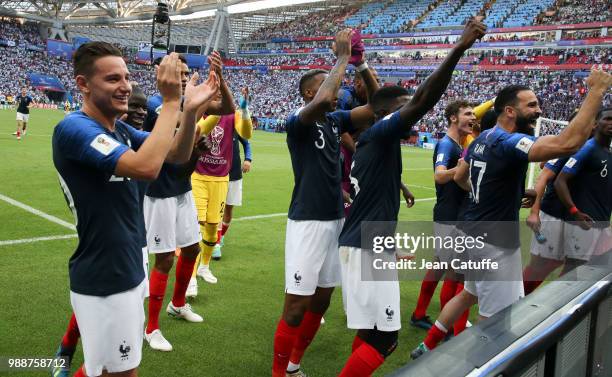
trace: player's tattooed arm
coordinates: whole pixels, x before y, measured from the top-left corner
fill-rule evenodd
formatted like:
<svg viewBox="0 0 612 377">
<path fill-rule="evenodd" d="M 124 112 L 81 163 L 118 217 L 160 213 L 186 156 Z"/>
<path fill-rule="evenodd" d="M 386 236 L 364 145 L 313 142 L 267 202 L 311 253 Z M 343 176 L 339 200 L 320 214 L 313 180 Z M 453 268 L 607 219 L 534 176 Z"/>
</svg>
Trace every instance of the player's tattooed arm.
<svg viewBox="0 0 612 377">
<path fill-rule="evenodd" d="M 591 228 L 593 224 L 593 219 L 588 215 L 576 208 L 570 193 L 568 182 L 573 178 L 573 174 L 561 171 L 558 175 L 554 183 L 555 190 L 561 202 L 574 218 L 582 229 L 587 230 Z"/>
<path fill-rule="evenodd" d="M 302 124 L 311 124 L 324 118 L 325 113 L 335 110 L 334 105 L 337 99 L 339 89 L 346 70 L 351 53 L 351 37 L 353 33 L 351 29 L 344 29 L 337 33 L 333 48 L 337 60 L 335 65 L 321 85 L 311 102 L 302 109 L 299 114 L 299 119 Z"/>
<path fill-rule="evenodd" d="M 591 134 L 593 121 L 609 88 L 612 84 L 612 75 L 604 71 L 600 68 L 593 68 L 590 75 L 586 81 L 589 91 L 580 108 L 577 114 L 563 131 L 557 135 L 550 135 L 541 137 L 537 139 L 529 151 L 528 157 L 530 162 L 543 161 L 571 155 L 579 150 Z"/>
<path fill-rule="evenodd" d="M 485 35 L 486 27 L 483 23 L 472 18 L 466 25 L 461 37 L 442 63 L 419 87 L 411 100 L 400 109 L 400 116 L 406 128 L 410 128 L 428 112 L 440 99 L 447 87 L 452 77 L 452 74 L 463 53 L 471 47 L 477 39 L 481 38 Z"/>
<path fill-rule="evenodd" d="M 454 176 L 454 180 L 463 190 L 467 191 L 471 191 L 471 184 L 469 178 L 469 164 L 461 158 L 455 168 L 456 170 Z"/>
</svg>

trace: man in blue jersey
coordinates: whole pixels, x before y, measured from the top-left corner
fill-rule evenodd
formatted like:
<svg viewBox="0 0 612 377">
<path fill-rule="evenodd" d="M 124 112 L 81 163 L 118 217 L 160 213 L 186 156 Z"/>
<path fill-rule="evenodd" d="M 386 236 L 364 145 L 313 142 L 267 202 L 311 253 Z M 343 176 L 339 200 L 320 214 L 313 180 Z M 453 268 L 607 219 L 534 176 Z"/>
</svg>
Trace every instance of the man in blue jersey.
<svg viewBox="0 0 612 377">
<path fill-rule="evenodd" d="M 612 210 L 612 181 L 608 172 L 612 154 L 610 150 L 610 143 L 612 139 L 612 108 L 608 107 L 601 110 L 596 117 L 597 126 L 594 137 L 589 140 L 576 154 L 569 158 L 555 182 L 555 188 L 569 218 L 566 227 L 565 238 L 566 262 L 563 273 L 568 271 L 588 261 L 597 249 L 607 253 L 612 247 L 610 243 L 610 218 Z M 608 245 L 597 245 L 604 242 Z"/>
<path fill-rule="evenodd" d="M 192 152 L 195 133 L 195 120 L 197 109 L 207 104 L 215 93 L 218 85 L 213 74 L 205 84 L 195 86 L 198 77 L 193 77 L 186 89 L 182 115 L 180 111 L 181 91 L 179 56 L 173 53 L 163 59 L 156 77 L 164 105 L 158 119 L 158 126 L 150 133 L 136 130 L 116 118 L 128 111 L 128 101 L 131 91 L 129 72 L 119 50 L 110 44 L 103 42 L 90 42 L 80 46 L 73 56 L 75 81 L 83 96 L 84 102 L 82 110 L 69 115 L 55 127 L 52 139 L 53 157 L 63 191 L 76 220 L 79 244 L 69 263 L 71 301 L 83 343 L 84 361 L 76 376 L 97 376 L 107 373 L 123 376 L 136 376 L 141 357 L 144 318 L 143 303 L 145 284 L 140 228 L 141 224 L 137 184 L 135 180 L 154 180 L 165 160 L 179 162 L 187 161 Z M 175 129 L 181 115 L 181 126 L 175 136 Z"/>
<path fill-rule="evenodd" d="M 535 290 L 550 273 L 563 264 L 565 259 L 564 244 L 564 231 L 567 214 L 554 189 L 555 178 L 559 173 L 569 158 L 565 157 L 548 161 L 543 166 L 535 185 L 536 198 L 526 221 L 528 226 L 534 231 L 530 249 L 531 254 L 529 264 L 523 269 L 523 282 L 525 295 L 529 294 Z M 576 110 L 567 121 L 571 121 L 577 114 Z"/>
<path fill-rule="evenodd" d="M 397 347 L 398 332 L 401 327 L 399 284 L 396 273 L 392 272 L 383 280 L 375 281 L 372 265 L 375 259 L 393 263 L 396 259 L 395 249 L 374 253 L 373 238 L 368 237 L 372 230 L 364 227 L 364 222 L 376 222 L 374 233 L 377 238 L 394 235 L 399 209 L 399 191 L 402 169 L 400 141 L 406 138 L 414 125 L 437 103 L 452 78 L 452 72 L 463 54 L 474 42 L 485 34 L 486 26 L 475 20 L 470 20 L 458 42 L 442 63 L 417 90 L 411 100 L 407 90 L 398 86 L 385 87 L 378 90 L 371 99 L 377 121 L 373 126 L 359 136 L 351 170 L 351 178 L 353 202 L 339 239 L 343 291 L 345 291 L 347 311 L 347 326 L 357 331 L 353 344 L 353 351 L 339 376 L 370 376 Z"/>
<path fill-rule="evenodd" d="M 300 362 L 305 350 L 314 337 L 320 325 L 322 316 L 328 307 L 333 290 L 341 281 L 337 242 L 343 221 L 343 198 L 341 186 L 340 147 L 340 134 L 366 126 L 374 116 L 368 104 L 349 111 L 336 111 L 338 90 L 351 56 L 351 29 L 344 29 L 337 34 L 335 44 L 336 63 L 332 71 L 312 70 L 304 73 L 298 87 L 306 105 L 290 115 L 287 120 L 287 143 L 290 153 L 295 182 L 288 215 L 285 249 L 285 300 L 284 309 L 274 337 L 274 352 L 272 373 L 273 377 L 301 376 Z M 374 92 L 378 86 L 366 63 L 362 61 L 357 63 L 356 70 L 363 74 L 369 93 Z"/>
<path fill-rule="evenodd" d="M 16 96 L 15 103 L 17 103 L 17 114 L 16 118 L 17 124 L 17 129 L 15 133 L 17 140 L 20 140 L 22 135 L 26 135 L 26 129 L 29 118 L 29 109 L 34 106 L 32 97 L 27 94 L 27 88 L 23 87 L 20 94 Z"/>
<path fill-rule="evenodd" d="M 448 128 L 445 136 L 436 144 L 433 155 L 434 179 L 436 191 L 436 203 L 433 210 L 434 232 L 436 236 L 443 238 L 450 235 L 459 219 L 460 209 L 467 199 L 467 193 L 453 181 L 457 164 L 463 151 L 462 145 L 467 136 L 471 134 L 472 128 L 476 122 L 476 116 L 470 103 L 459 99 L 448 104 L 444 113 L 448 123 Z M 439 281 L 446 272 L 442 269 L 429 269 L 424 277 L 416 307 L 409 322 L 414 326 L 428 330 L 432 324 L 425 313 Z M 462 280 L 457 277 L 453 269 L 447 269 L 446 276 L 440 295 L 441 308 L 457 293 L 462 289 Z M 436 248 L 435 260 L 450 263 L 452 255 L 442 248 Z M 457 334 L 464 329 L 467 318 L 467 313 L 461 319 L 454 329 Z"/>
<path fill-rule="evenodd" d="M 69 323 L 55 356 L 67 360 L 68 365 L 62 365 L 59 361 L 56 366 L 51 369 L 51 377 L 68 377 L 70 373 L 70 367 L 80 335 L 78 326 L 74 312 L 72 314 Z M 146 97 L 136 82 L 131 82 L 132 90 L 128 102 L 128 112 L 124 115 L 125 123 L 133 127 L 138 130 L 142 130 L 142 126 L 145 118 L 146 110 Z M 146 232 L 142 210 L 145 193 L 148 185 L 148 181 L 137 180 L 138 190 L 139 208 L 141 212 L 139 228 L 141 232 L 141 239 L 140 243 L 143 250 L 143 266 L 146 275 L 148 271 L 148 255 L 146 241 Z M 145 296 L 148 296 L 148 284 L 145 288 Z"/>
<path fill-rule="evenodd" d="M 537 139 L 533 136 L 536 122 L 541 113 L 538 100 L 534 92 L 527 87 L 519 85 L 511 85 L 501 90 L 495 101 L 494 109 L 498 115 L 497 124 L 493 129 L 483 132 L 469 147 L 464 163 L 459 166 L 454 179 L 461 186 L 471 190 L 472 199 L 464 215 L 464 221 L 458 225 L 462 233 L 474 237 L 484 237 L 483 247 L 468 250 L 470 261 L 480 261 L 486 259 L 497 264 L 498 268 L 485 268 L 479 271 L 468 270 L 464 290 L 447 304 L 421 344 L 411 354 L 411 358 L 416 358 L 435 347 L 446 336 L 447 330 L 464 310 L 478 303 L 480 319 L 487 318 L 519 300 L 524 295 L 521 266 L 519 227 L 519 211 L 525 189 L 525 178 L 529 162 L 548 160 L 569 155 L 578 150 L 591 133 L 591 121 L 612 81 L 612 75 L 595 68 L 586 80 L 590 90 L 574 120 L 558 135 L 543 136 Z"/>
<path fill-rule="evenodd" d="M 199 242 L 202 238 L 189 176 L 194 166 L 188 162 L 184 164 L 176 164 L 168 162 L 163 165 L 158 178 L 149 185 L 144 201 L 144 215 L 147 232 L 148 253 L 155 255 L 155 263 L 149 279 L 150 294 L 148 305 L 148 318 L 145 333 L 145 339 L 153 350 L 172 351 L 172 345 L 162 334 L 159 324 L 159 315 L 162 307 L 170 271 L 174 263 L 176 249 L 180 248 L 181 252 L 177 261 L 175 283 L 172 298 L 165 310 L 172 317 L 196 323 L 202 322 L 203 318 L 194 312 L 186 300 L 186 296 L 190 281 L 196 282 L 192 275 L 193 269 L 200 251 Z M 154 128 L 159 113 L 163 107 L 161 95 L 157 94 L 147 100 L 147 115 L 143 129 L 148 131 Z M 183 55 L 178 55 L 181 62 L 181 77 L 184 92 L 188 81 L 189 70 L 186 59 Z M 187 166 L 191 166 L 191 171 L 185 172 Z M 197 295 L 197 289 L 192 294 Z"/>
</svg>

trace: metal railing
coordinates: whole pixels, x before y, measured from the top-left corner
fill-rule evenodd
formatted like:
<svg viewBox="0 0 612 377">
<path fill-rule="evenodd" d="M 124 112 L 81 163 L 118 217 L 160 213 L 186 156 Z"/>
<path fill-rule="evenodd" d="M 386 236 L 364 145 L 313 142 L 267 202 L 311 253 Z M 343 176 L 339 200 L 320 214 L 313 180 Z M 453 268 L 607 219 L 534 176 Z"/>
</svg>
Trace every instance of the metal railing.
<svg viewBox="0 0 612 377">
<path fill-rule="evenodd" d="M 458 336 L 389 375 L 389 377 L 465 376 L 574 377 L 612 377 L 612 269 L 609 262 L 611 255 L 606 255 L 608 263 L 599 261 L 597 265 L 580 267 L 567 275 L 562 280 L 551 282 L 510 307 L 466 330 Z"/>
</svg>

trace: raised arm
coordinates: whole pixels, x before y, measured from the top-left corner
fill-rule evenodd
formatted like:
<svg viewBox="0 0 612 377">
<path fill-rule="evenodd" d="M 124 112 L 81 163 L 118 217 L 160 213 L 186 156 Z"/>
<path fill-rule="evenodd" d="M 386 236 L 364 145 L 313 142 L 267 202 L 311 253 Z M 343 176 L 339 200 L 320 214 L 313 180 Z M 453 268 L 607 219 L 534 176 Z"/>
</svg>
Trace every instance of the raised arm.
<svg viewBox="0 0 612 377">
<path fill-rule="evenodd" d="M 209 114 L 218 115 L 224 115 L 233 114 L 235 111 L 234 98 L 226 82 L 222 73 L 223 66 L 221 57 L 218 51 L 214 51 L 208 59 L 210 67 L 210 72 L 214 71 L 219 79 L 219 85 L 221 97 L 221 101 L 213 101 L 208 108 L 206 112 Z M 202 114 L 201 110 L 198 114 Z"/>
<path fill-rule="evenodd" d="M 239 104 L 239 108 L 236 112 L 235 121 L 235 127 L 238 134 L 241 138 L 246 139 L 251 139 L 253 131 L 253 126 L 251 117 L 250 112 L 248 108 L 249 102 L 249 93 L 248 88 L 242 88 L 242 97 Z"/>
<path fill-rule="evenodd" d="M 186 85 L 183 106 L 183 110 L 181 116 L 181 124 L 175 136 L 173 145 L 166 161 L 177 163 L 183 163 L 188 161 L 193 148 L 196 124 L 196 114 L 198 110 L 206 107 L 219 90 L 219 82 L 213 70 L 204 84 L 197 85 L 199 76 L 196 71 Z"/>
<path fill-rule="evenodd" d="M 472 18 L 467 24 L 461 37 L 442 63 L 419 87 L 410 101 L 400 109 L 400 117 L 407 130 L 409 129 L 429 111 L 439 100 L 446 89 L 452 77 L 452 74 L 463 53 L 471 47 L 477 39 L 481 38 L 485 35 L 486 27 L 483 23 Z"/>
<path fill-rule="evenodd" d="M 311 102 L 306 105 L 299 113 L 299 119 L 301 124 L 312 124 L 317 121 L 322 119 L 326 113 L 334 110 L 334 103 L 337 98 L 341 82 L 347 67 L 351 52 L 351 44 L 352 29 L 344 29 L 337 33 L 334 50 L 337 60 L 335 65 L 325 80 L 322 84 Z"/>
<path fill-rule="evenodd" d="M 359 73 L 362 77 L 366 87 L 366 91 L 368 99 L 368 104 L 357 107 L 351 111 L 351 122 L 354 128 L 358 130 L 368 127 L 374 123 L 375 115 L 373 110 L 369 103 L 374 93 L 379 89 L 379 85 L 371 69 L 367 68 L 363 69 Z M 363 60 L 357 68 L 362 67 L 366 64 Z"/>
<path fill-rule="evenodd" d="M 115 168 L 115 175 L 145 180 L 152 180 L 156 179 L 173 142 L 173 138 L 180 112 L 181 88 L 181 63 L 176 53 L 172 53 L 164 58 L 158 70 L 157 77 L 157 86 L 163 98 L 163 105 L 156 124 L 149 136 L 137 151 L 129 150 L 120 157 Z"/>
<path fill-rule="evenodd" d="M 568 156 L 576 152 L 585 142 L 591 133 L 593 121 L 601 105 L 601 103 L 608 89 L 612 83 L 612 75 L 603 71 L 604 70 L 594 68 L 586 81 L 589 91 L 577 114 L 563 131 L 557 135 L 550 135 L 541 137 L 537 139 L 529 151 L 528 157 L 530 161 L 544 161 L 555 158 Z"/>
</svg>

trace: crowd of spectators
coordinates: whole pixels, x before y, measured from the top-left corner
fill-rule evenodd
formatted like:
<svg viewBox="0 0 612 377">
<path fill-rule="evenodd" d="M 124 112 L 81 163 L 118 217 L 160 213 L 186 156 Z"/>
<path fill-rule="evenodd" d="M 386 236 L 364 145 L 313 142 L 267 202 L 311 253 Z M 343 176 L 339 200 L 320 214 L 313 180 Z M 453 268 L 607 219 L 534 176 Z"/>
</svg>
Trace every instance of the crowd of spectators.
<svg viewBox="0 0 612 377">
<path fill-rule="evenodd" d="M 420 131 L 433 132 L 443 132 L 446 124 L 443 114 L 444 109 L 449 102 L 460 98 L 476 104 L 493 98 L 500 89 L 509 84 L 523 84 L 533 89 L 540 101 L 543 112 L 542 116 L 549 119 L 566 120 L 572 112 L 580 106 L 587 92 L 586 85 L 583 78 L 572 71 L 482 71 L 478 72 L 458 71 L 454 76 L 447 90 L 439 102 L 417 125 Z M 426 74 L 419 74 L 416 79 L 398 83 L 414 90 L 426 78 Z M 612 96 L 608 95 L 605 102 L 608 106 L 612 101 Z"/>
<path fill-rule="evenodd" d="M 463 98 L 475 103 L 490 99 L 504 85 L 521 83 L 531 86 L 542 100 L 543 116 L 555 119 L 565 119 L 581 102 L 586 92 L 583 79 L 573 71 L 457 71 L 447 91 L 435 109 L 427 114 L 417 127 L 422 131 L 444 131 L 443 109 L 449 101 L 459 98 Z M 69 61 L 49 56 L 44 52 L 27 49 L 28 44 L 42 44 L 33 26 L 14 22 L 0 23 L 0 39 L 12 36 L 17 45 L 9 47 L 0 47 L 0 66 L 4 67 L 4 75 L 0 83 L 0 94 L 15 96 L 23 86 L 28 86 L 36 102 L 49 103 L 48 96 L 30 86 L 27 79 L 28 71 L 57 77 L 76 101 L 80 100 L 72 75 L 72 67 Z M 248 70 L 228 70 L 224 74 L 237 100 L 242 87 L 249 87 L 252 98 L 251 107 L 252 113 L 255 117 L 282 120 L 276 127 L 282 131 L 282 121 L 292 111 L 303 105 L 298 90 L 298 81 L 304 71 L 272 70 L 265 73 Z M 563 50 L 548 49 L 472 51 L 462 58 L 461 64 L 478 64 L 484 61 L 494 64 L 527 63 L 539 62 L 542 57 L 554 58 L 555 63 L 612 64 L 612 50 L 603 48 L 585 49 L 572 48 Z M 291 55 L 287 56 L 269 56 L 239 57 L 226 60 L 226 65 L 333 65 L 332 55 Z M 432 52 L 406 51 L 394 57 L 373 53 L 367 54 L 371 65 L 435 64 L 445 57 Z M 155 94 L 155 75 L 151 67 L 133 64 L 129 64 L 132 79 L 138 83 L 147 95 Z M 413 91 L 423 81 L 428 73 L 421 71 L 412 79 L 398 82 Z M 393 84 L 396 80 L 385 82 L 381 84 Z"/>
<path fill-rule="evenodd" d="M 331 9 L 309 13 L 289 21 L 279 23 L 263 27 L 250 35 L 248 39 L 255 40 L 269 40 L 272 38 L 281 38 L 307 36 L 322 36 L 333 35 L 344 27 L 344 19 L 357 11 L 357 8 L 351 7 L 341 7 L 343 8 Z"/>
<path fill-rule="evenodd" d="M 608 0 L 558 0 L 555 8 L 549 10 L 538 17 L 537 24 L 573 24 L 578 23 L 601 22 L 609 21 L 612 17 L 612 3 Z"/>
<path fill-rule="evenodd" d="M 493 50 L 482 53 L 481 59 L 485 65 L 503 65 L 526 64 L 542 64 L 546 65 L 555 64 L 608 64 L 612 63 L 612 50 L 597 47 L 592 49 L 573 49 L 555 50 L 551 49 L 541 50 L 539 49 L 525 50 L 510 49 L 506 50 Z"/>
<path fill-rule="evenodd" d="M 2 18 L 0 21 L 0 39 L 4 40 L 13 41 L 18 46 L 24 46 L 28 44 L 40 46 L 44 46 L 44 42 L 40 35 L 37 24 L 33 23 L 24 23 L 12 18 Z"/>
</svg>

